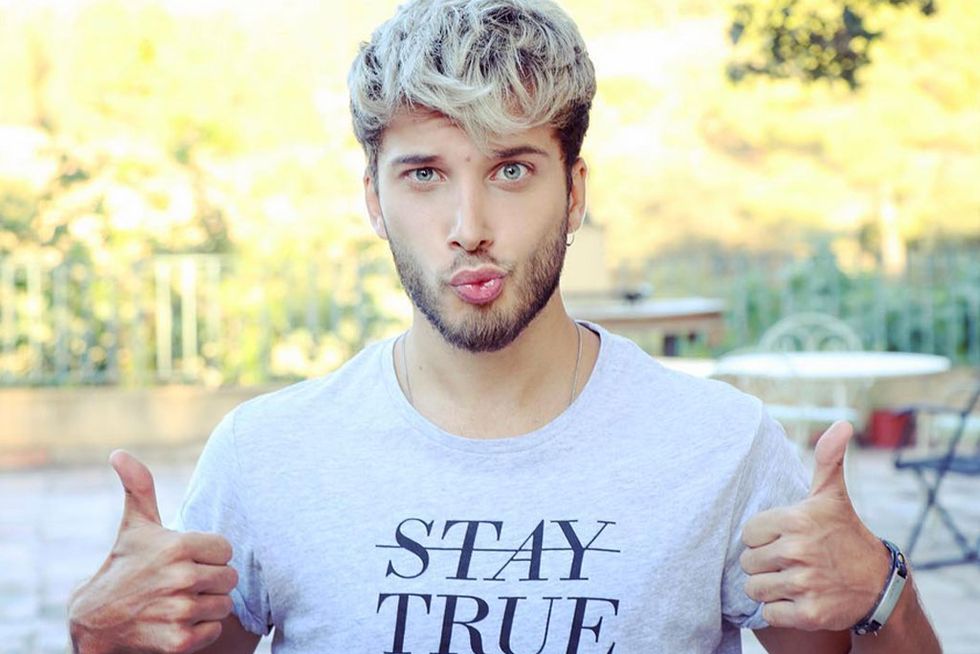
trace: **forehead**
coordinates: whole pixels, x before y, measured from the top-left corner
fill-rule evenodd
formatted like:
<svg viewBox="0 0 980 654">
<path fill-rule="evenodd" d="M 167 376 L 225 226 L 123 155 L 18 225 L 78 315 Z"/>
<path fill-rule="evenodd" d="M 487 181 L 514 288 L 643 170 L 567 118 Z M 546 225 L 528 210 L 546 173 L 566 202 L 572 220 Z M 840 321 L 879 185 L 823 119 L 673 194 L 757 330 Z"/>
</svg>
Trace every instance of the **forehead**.
<svg viewBox="0 0 980 654">
<path fill-rule="evenodd" d="M 551 126 L 542 126 L 519 130 L 510 134 L 493 136 L 487 144 L 479 144 L 457 124 L 443 114 L 434 111 L 421 109 L 402 109 L 395 114 L 385 129 L 379 149 L 379 164 L 405 155 L 425 153 L 436 156 L 450 156 L 458 154 L 469 159 L 476 157 L 487 158 L 497 158 L 495 154 L 527 146 L 543 152 L 546 156 L 560 158 L 561 154 L 557 131 Z"/>
</svg>

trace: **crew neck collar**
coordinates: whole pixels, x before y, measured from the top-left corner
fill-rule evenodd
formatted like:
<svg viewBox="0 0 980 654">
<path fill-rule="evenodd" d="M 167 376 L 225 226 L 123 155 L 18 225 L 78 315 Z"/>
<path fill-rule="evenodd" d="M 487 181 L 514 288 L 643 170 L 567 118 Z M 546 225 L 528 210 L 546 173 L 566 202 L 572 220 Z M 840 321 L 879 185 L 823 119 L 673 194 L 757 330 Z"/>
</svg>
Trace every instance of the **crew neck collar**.
<svg viewBox="0 0 980 654">
<path fill-rule="evenodd" d="M 405 396 L 398 382 L 394 365 L 394 346 L 399 337 L 393 337 L 384 342 L 381 351 L 382 377 L 388 394 L 399 415 L 407 422 L 413 432 L 436 444 L 456 450 L 482 454 L 520 452 L 541 446 L 564 433 L 576 422 L 576 418 L 590 402 L 595 387 L 608 365 L 610 345 L 610 334 L 598 325 L 585 321 L 576 321 L 579 325 L 594 332 L 599 338 L 599 350 L 596 362 L 588 379 L 575 399 L 567 408 L 546 424 L 530 432 L 508 437 L 483 439 L 466 437 L 451 433 L 434 424 L 415 409 Z"/>
</svg>

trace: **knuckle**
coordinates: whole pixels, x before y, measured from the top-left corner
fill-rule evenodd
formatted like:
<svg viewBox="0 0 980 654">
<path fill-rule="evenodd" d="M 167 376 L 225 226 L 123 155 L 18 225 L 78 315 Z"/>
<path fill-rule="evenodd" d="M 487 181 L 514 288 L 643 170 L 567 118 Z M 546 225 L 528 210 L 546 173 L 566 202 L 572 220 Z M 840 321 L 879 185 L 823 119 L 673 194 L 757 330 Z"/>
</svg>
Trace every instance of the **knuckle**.
<svg viewBox="0 0 980 654">
<path fill-rule="evenodd" d="M 782 545 L 778 554 L 778 558 L 782 568 L 790 567 L 802 562 L 805 560 L 805 547 L 797 541 L 789 541 Z"/>
<path fill-rule="evenodd" d="M 196 617 L 196 608 L 194 603 L 189 597 L 179 597 L 174 599 L 174 606 L 173 611 L 175 620 L 181 623 L 191 623 Z"/>
<path fill-rule="evenodd" d="M 239 577 L 238 572 L 234 568 L 228 567 L 226 574 L 225 572 L 226 577 L 225 584 L 229 592 L 233 589 L 238 585 Z"/>
<path fill-rule="evenodd" d="M 219 534 L 200 532 L 195 532 L 201 546 L 209 551 L 215 556 L 223 560 L 223 564 L 227 564 L 232 558 L 233 554 L 233 548 L 229 541 L 224 537 Z"/>
<path fill-rule="evenodd" d="M 788 576 L 785 583 L 785 589 L 788 594 L 793 597 L 798 597 L 804 594 L 808 588 L 807 584 L 808 574 L 805 572 L 799 572 L 799 573 Z"/>
<path fill-rule="evenodd" d="M 218 541 L 217 541 L 220 548 L 220 552 L 226 563 L 233 558 L 233 548 L 230 542 L 225 538 L 221 536 L 217 536 Z"/>
<path fill-rule="evenodd" d="M 189 546 L 185 537 L 180 534 L 174 534 L 163 547 L 164 554 L 172 560 L 180 560 L 189 558 Z"/>
<path fill-rule="evenodd" d="M 772 606 L 768 604 L 763 605 L 762 615 L 764 620 L 770 625 L 774 627 L 781 627 L 785 625 L 781 618 L 780 614 L 774 610 Z"/>
<path fill-rule="evenodd" d="M 820 612 L 815 604 L 808 602 L 802 605 L 800 609 L 799 616 L 800 628 L 809 631 L 817 630 L 821 628 Z"/>
<path fill-rule="evenodd" d="M 164 644 L 164 652 L 167 654 L 188 654 L 194 651 L 197 643 L 193 632 L 188 628 L 180 628 L 171 632 L 170 636 Z"/>
<path fill-rule="evenodd" d="M 190 589 L 196 585 L 198 580 L 197 576 L 191 566 L 182 565 L 173 569 L 170 574 L 170 585 L 172 589 L 180 591 Z"/>
<path fill-rule="evenodd" d="M 743 544 L 751 548 L 759 539 L 759 532 L 762 528 L 765 518 L 763 514 L 757 514 L 747 520 L 742 529 L 741 539 Z"/>
<path fill-rule="evenodd" d="M 816 588 L 818 580 L 818 574 L 813 570 L 808 568 L 801 571 L 793 577 L 796 592 L 800 594 L 809 592 Z"/>
</svg>

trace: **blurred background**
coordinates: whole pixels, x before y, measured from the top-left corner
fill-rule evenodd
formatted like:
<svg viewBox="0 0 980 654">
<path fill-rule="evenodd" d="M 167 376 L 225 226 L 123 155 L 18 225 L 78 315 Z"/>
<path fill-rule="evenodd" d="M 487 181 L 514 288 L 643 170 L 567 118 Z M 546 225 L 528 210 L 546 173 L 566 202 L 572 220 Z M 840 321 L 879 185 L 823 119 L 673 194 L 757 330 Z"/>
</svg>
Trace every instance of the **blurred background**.
<svg viewBox="0 0 980 654">
<path fill-rule="evenodd" d="M 202 440 L 224 411 L 262 390 L 334 370 L 365 344 L 406 329 L 411 312 L 384 245 L 368 228 L 362 198 L 363 155 L 351 133 L 345 75 L 358 45 L 399 4 L 393 0 L 338 3 L 309 0 L 0 0 L 0 567 L 0 652 L 64 651 L 64 597 L 104 556 L 122 501 L 104 459 L 118 445 L 148 457 L 162 470 L 161 502 L 173 511 Z M 598 92 L 583 153 L 590 167 L 589 221 L 569 255 L 563 293 L 591 308 L 709 298 L 720 322 L 706 335 L 686 325 L 679 336 L 659 323 L 636 323 L 633 336 L 655 355 L 706 363 L 753 346 L 779 319 L 806 311 L 834 316 L 859 335 L 862 350 L 939 355 L 950 364 L 942 382 L 896 387 L 890 403 L 945 393 L 980 365 L 980 17 L 975 0 L 613 0 L 562 0 L 585 36 L 598 74 Z M 975 578 L 950 596 L 980 608 Z"/>
</svg>

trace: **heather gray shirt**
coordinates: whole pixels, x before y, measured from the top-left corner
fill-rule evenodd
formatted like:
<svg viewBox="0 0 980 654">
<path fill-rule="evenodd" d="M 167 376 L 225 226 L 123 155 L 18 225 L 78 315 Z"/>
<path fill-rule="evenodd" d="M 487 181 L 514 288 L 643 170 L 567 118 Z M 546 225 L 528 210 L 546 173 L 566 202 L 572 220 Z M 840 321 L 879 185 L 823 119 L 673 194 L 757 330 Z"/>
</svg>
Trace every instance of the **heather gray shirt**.
<svg viewBox="0 0 980 654">
<path fill-rule="evenodd" d="M 245 628 L 261 635 L 275 627 L 273 650 L 280 654 L 354 652 L 369 654 L 529 654 L 686 652 L 739 652 L 738 628 L 764 627 L 759 606 L 742 592 L 746 578 L 739 565 L 741 525 L 760 510 L 797 501 L 807 493 L 804 469 L 781 430 L 763 411 L 760 402 L 721 383 L 696 379 L 665 369 L 629 341 L 591 325 L 602 339 L 596 370 L 573 405 L 547 425 L 523 436 L 492 440 L 468 440 L 440 430 L 411 408 L 397 384 L 392 361 L 392 339 L 370 346 L 339 371 L 247 402 L 228 415 L 213 433 L 200 460 L 178 520 L 179 528 L 219 532 L 231 541 L 240 582 L 233 594 L 235 611 Z"/>
</svg>

